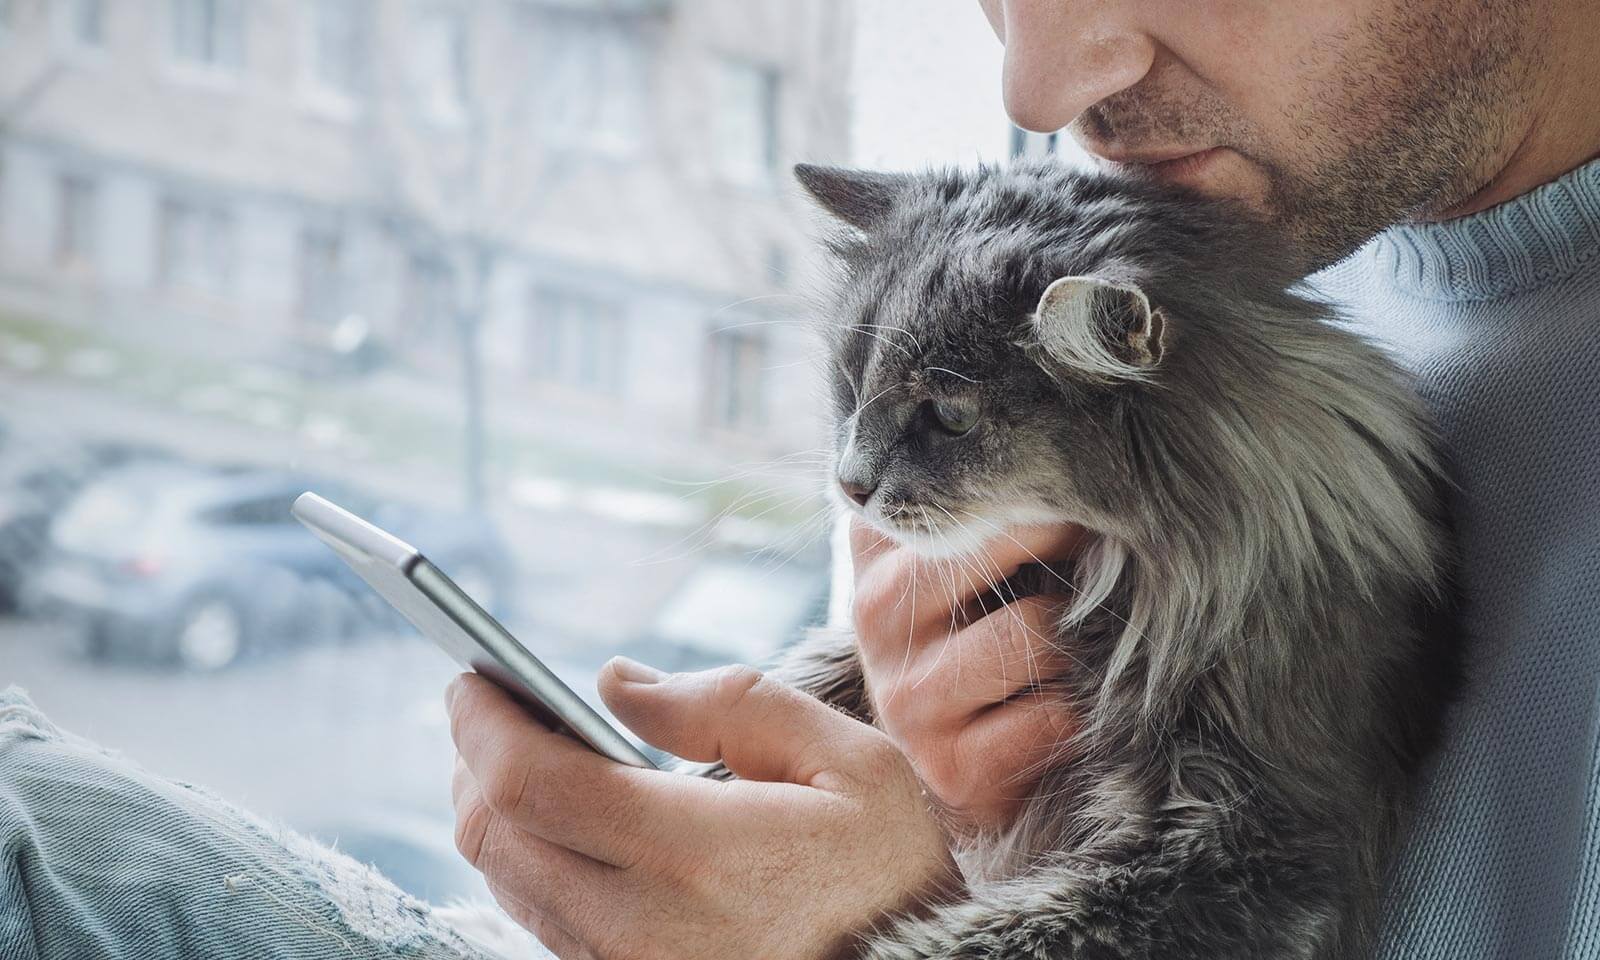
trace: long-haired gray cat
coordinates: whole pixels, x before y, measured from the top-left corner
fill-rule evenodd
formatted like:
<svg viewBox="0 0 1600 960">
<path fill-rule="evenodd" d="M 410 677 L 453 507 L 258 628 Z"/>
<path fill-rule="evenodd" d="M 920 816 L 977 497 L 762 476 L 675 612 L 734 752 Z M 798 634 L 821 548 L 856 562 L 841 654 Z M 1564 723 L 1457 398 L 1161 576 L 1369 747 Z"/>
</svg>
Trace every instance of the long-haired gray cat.
<svg viewBox="0 0 1600 960">
<path fill-rule="evenodd" d="M 1404 375 L 1380 352 L 1297 293 L 1294 260 L 1270 230 L 1194 197 L 1041 164 L 903 176 L 799 166 L 798 179 L 840 223 L 829 243 L 840 273 L 828 306 L 837 454 L 875 526 L 914 548 L 948 538 L 971 543 L 1007 521 L 1053 519 L 1085 526 L 1093 544 L 1059 573 L 1071 586 L 1054 641 L 1079 667 L 1052 688 L 1083 720 L 1010 829 L 963 851 L 971 897 L 885 926 L 864 947 L 868 958 L 1351 958 L 1371 952 L 1385 867 L 1403 835 L 1414 778 L 1434 743 L 1457 677 L 1446 491 L 1428 418 Z M 813 635 L 776 672 L 869 723 L 873 715 L 849 635 Z"/>
<path fill-rule="evenodd" d="M 1293 290 L 1298 276 L 1282 242 L 1232 209 L 1176 193 L 1040 165 L 895 176 L 801 165 L 798 179 L 840 223 L 829 244 L 839 270 L 827 316 L 838 457 L 878 528 L 912 547 L 975 542 L 1006 522 L 1052 520 L 1083 525 L 1092 544 L 1055 575 L 1070 585 L 1054 642 L 1078 666 L 1048 690 L 1072 705 L 1082 721 L 1006 832 L 965 840 L 968 898 L 886 923 L 862 942 L 863 959 L 1358 958 L 1370 953 L 1385 867 L 1403 835 L 1411 790 L 1457 680 L 1446 490 L 1425 410 L 1394 363 Z M 773 673 L 869 723 L 873 711 L 849 633 L 817 632 L 793 649 Z M 707 776 L 728 776 L 720 765 L 684 765 Z"/>
</svg>

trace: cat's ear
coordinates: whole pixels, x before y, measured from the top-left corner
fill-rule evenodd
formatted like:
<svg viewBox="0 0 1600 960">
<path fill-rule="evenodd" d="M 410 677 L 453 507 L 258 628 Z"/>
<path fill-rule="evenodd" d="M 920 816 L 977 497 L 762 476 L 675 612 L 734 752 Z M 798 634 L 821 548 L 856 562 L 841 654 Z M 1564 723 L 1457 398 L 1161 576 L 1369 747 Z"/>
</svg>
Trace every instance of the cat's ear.
<svg viewBox="0 0 1600 960">
<path fill-rule="evenodd" d="M 795 165 L 794 174 L 799 183 L 831 214 L 848 224 L 869 231 L 891 211 L 910 178 L 906 175 L 800 163 Z"/>
<path fill-rule="evenodd" d="M 1115 380 L 1143 379 L 1160 362 L 1165 351 L 1166 321 L 1161 309 L 1153 307 L 1143 290 L 1130 283 L 1089 276 L 1068 276 L 1053 281 L 1043 293 L 1033 318 L 1036 341 L 1052 359 L 1090 375 Z"/>
</svg>

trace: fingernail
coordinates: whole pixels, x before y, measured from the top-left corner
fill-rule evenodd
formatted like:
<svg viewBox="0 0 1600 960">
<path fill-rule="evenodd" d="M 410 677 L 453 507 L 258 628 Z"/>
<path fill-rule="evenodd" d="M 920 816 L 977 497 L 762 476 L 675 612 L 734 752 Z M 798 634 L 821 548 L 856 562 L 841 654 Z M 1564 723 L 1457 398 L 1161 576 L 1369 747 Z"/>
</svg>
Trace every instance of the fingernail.
<svg viewBox="0 0 1600 960">
<path fill-rule="evenodd" d="M 668 675 L 655 668 L 618 654 L 611 659 L 612 670 L 623 680 L 629 682 L 647 684 L 657 683 Z"/>
</svg>

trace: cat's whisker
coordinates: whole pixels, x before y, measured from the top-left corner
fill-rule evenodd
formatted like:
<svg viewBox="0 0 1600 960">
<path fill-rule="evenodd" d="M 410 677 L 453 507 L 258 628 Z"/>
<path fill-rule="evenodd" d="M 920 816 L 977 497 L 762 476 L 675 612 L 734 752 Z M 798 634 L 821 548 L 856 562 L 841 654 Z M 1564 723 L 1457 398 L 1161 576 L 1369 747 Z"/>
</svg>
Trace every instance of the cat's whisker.
<svg viewBox="0 0 1600 960">
<path fill-rule="evenodd" d="M 805 298 L 797 294 L 789 293 L 774 293 L 748 297 L 725 304 L 712 311 L 710 317 L 715 317 L 730 310 L 752 303 L 776 299 L 791 299 L 804 302 Z M 722 329 L 736 329 L 745 326 L 785 323 L 811 326 L 811 318 L 796 317 L 794 318 L 769 318 L 733 325 Z"/>
<path fill-rule="evenodd" d="M 843 421 L 847 424 L 853 424 L 870 405 L 888 393 L 894 390 L 897 384 L 892 384 L 878 393 L 864 403 L 858 405 L 854 412 Z"/>
<path fill-rule="evenodd" d="M 1026 546 L 999 526 L 969 511 L 962 512 L 982 523 L 1023 549 L 1049 574 L 1080 596 L 1084 595 L 1084 591 L 1075 583 L 1052 569 Z M 1149 641 L 1148 637 L 1128 620 L 1103 602 L 1098 602 L 1095 607 L 1104 611 L 1132 631 L 1140 640 Z"/>
<path fill-rule="evenodd" d="M 981 385 L 982 381 L 978 380 L 966 375 L 942 366 L 931 366 L 924 368 L 925 371 L 940 372 L 945 373 L 958 378 L 972 385 Z"/>
<path fill-rule="evenodd" d="M 702 522 L 678 539 L 632 561 L 633 566 L 646 566 L 672 562 L 690 556 L 707 546 L 715 535 L 716 527 L 725 520 L 745 509 L 747 505 L 765 498 L 782 496 L 779 492 L 762 489 L 746 492 Z M 792 494 L 775 506 L 782 506 L 801 503 L 810 498 L 810 494 Z M 771 512 L 774 506 L 757 515 L 757 519 Z M 686 544 L 690 544 L 685 549 L 678 550 Z"/>
<path fill-rule="evenodd" d="M 1087 669 L 1087 665 L 1078 658 L 1060 647 L 1055 638 L 1044 635 L 1031 627 L 1006 599 L 1002 591 L 1010 593 L 1013 601 L 1017 599 L 1004 580 L 989 577 L 987 568 L 969 567 L 985 580 L 991 593 L 995 594 L 1015 624 L 1028 637 L 1045 645 L 1052 651 L 1067 659 L 1073 666 Z M 1030 644 L 1024 648 L 1024 659 L 1030 687 L 1039 688 L 1043 685 L 1043 674 L 1033 648 Z M 955 525 L 964 531 L 966 527 L 943 505 L 934 504 Z M 979 604 L 986 616 L 990 613 L 979 596 Z M 994 573 L 997 578 L 1002 572 L 997 568 Z"/>
</svg>

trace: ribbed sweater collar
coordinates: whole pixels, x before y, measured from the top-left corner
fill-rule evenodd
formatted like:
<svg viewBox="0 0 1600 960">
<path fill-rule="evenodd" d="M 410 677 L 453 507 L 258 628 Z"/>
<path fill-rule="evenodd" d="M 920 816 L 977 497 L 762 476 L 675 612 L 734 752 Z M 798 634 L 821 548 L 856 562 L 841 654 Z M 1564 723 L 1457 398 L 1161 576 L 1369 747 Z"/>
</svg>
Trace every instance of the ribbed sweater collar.
<svg viewBox="0 0 1600 960">
<path fill-rule="evenodd" d="M 1358 254 L 1378 276 L 1390 276 L 1395 287 L 1430 300 L 1459 301 L 1498 299 L 1560 281 L 1600 256 L 1600 159 L 1574 169 L 1558 179 L 1507 202 L 1472 215 L 1446 221 L 1397 225 L 1376 237 Z"/>
</svg>

